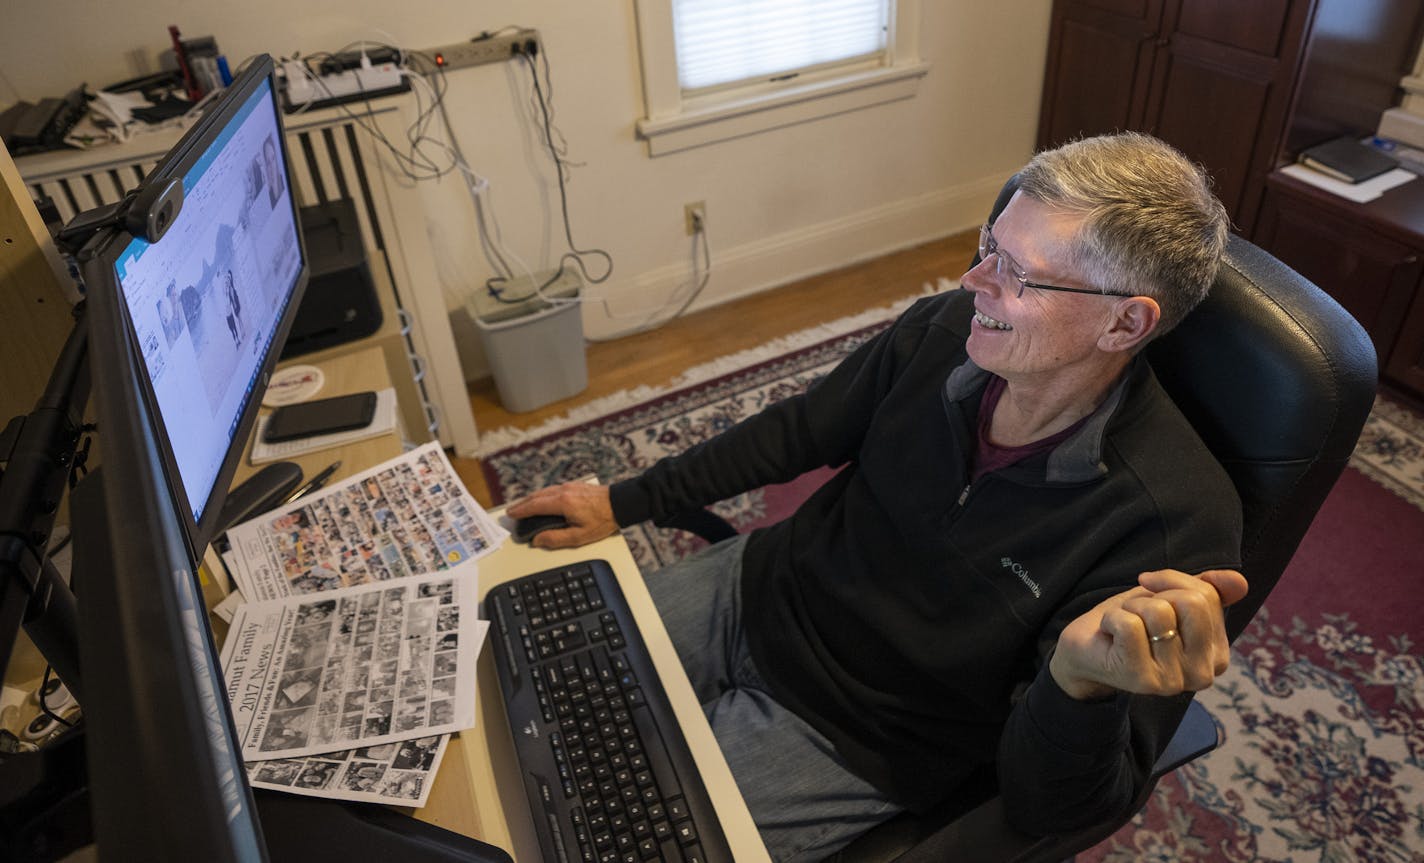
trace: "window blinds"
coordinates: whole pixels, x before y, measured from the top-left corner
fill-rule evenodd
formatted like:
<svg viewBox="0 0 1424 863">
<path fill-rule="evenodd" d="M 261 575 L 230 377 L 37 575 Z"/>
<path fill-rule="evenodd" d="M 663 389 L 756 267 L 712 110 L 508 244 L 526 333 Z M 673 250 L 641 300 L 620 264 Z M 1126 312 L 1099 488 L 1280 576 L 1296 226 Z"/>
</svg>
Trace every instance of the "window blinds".
<svg viewBox="0 0 1424 863">
<path fill-rule="evenodd" d="M 890 0 L 673 0 L 674 28 L 680 87 L 687 92 L 731 83 L 776 77 L 812 67 L 870 58 L 885 51 Z"/>
</svg>

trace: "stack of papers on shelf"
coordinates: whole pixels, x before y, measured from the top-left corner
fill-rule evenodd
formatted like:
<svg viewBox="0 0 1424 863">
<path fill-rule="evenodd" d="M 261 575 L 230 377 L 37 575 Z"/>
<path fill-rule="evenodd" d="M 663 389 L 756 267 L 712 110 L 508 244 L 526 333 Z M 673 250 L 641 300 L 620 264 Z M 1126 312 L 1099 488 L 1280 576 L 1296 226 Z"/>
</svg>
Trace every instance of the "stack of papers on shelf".
<svg viewBox="0 0 1424 863">
<path fill-rule="evenodd" d="M 395 391 L 391 387 L 377 392 L 377 403 L 372 422 L 367 426 L 357 429 L 275 443 L 265 442 L 264 437 L 269 418 L 266 414 L 258 417 L 249 463 L 255 465 L 290 458 L 310 452 L 343 445 L 379 436 L 396 428 L 397 416 Z"/>
<path fill-rule="evenodd" d="M 1408 171 L 1397 168 L 1368 180 L 1358 183 L 1348 183 L 1335 179 L 1301 164 L 1293 164 L 1282 168 L 1280 173 L 1293 177 L 1301 181 L 1357 203 L 1364 203 L 1378 198 L 1386 191 L 1414 179 L 1416 175 Z"/>
<path fill-rule="evenodd" d="M 1303 150 L 1298 157 L 1299 162 L 1332 178 L 1347 183 L 1360 183 L 1390 171 L 1398 167 L 1398 160 L 1376 148 L 1349 137 L 1341 137 Z"/>
</svg>

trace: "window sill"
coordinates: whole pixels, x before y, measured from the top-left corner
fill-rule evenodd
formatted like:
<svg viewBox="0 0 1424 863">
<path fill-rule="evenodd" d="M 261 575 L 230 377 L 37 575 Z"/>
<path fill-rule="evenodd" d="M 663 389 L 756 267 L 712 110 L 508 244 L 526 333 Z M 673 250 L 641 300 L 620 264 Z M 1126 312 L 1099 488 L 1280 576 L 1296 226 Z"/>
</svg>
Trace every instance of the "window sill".
<svg viewBox="0 0 1424 863">
<path fill-rule="evenodd" d="M 636 127 L 639 136 L 648 141 L 650 156 L 659 156 L 703 145 L 910 97 L 917 91 L 920 80 L 929 71 L 929 64 L 923 62 L 888 68 L 879 68 L 812 82 L 789 88 L 778 88 L 772 93 L 757 93 L 730 99 L 723 97 L 711 104 L 685 103 L 680 112 L 665 118 L 640 120 Z"/>
</svg>

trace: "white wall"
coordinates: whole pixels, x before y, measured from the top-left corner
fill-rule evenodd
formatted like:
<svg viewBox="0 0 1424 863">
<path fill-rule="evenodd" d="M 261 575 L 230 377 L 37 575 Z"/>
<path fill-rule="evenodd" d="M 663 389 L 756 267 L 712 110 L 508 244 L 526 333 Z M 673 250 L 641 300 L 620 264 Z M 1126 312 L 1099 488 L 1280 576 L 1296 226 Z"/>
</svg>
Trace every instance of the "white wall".
<svg viewBox="0 0 1424 863">
<path fill-rule="evenodd" d="M 426 49 L 514 23 L 539 29 L 552 66 L 556 122 L 578 163 L 569 191 L 575 242 L 610 251 L 617 267 L 611 280 L 590 290 L 618 314 L 658 305 L 690 277 L 690 242 L 683 229 L 683 203 L 706 200 L 715 271 L 698 308 L 977 225 L 1002 179 L 1030 157 L 1037 121 L 1051 0 L 924 0 L 921 54 L 932 66 L 914 98 L 651 159 L 633 129 L 643 110 L 633 3 L 589 0 L 398 0 L 253 0 L 225 4 L 171 0 L 0 0 L 0 104 L 61 94 L 82 81 L 97 86 L 157 68 L 155 57 L 168 46 L 166 25 L 177 24 L 185 36 L 214 35 L 233 65 L 255 52 L 283 55 L 335 50 L 361 38 Z M 465 153 L 489 180 L 505 242 L 537 269 L 552 266 L 564 243 L 552 168 L 531 126 L 527 67 L 514 62 L 451 72 L 447 104 Z M 480 253 L 469 199 L 454 177 L 422 186 L 435 262 L 469 375 L 484 370 L 478 350 L 465 342 L 474 328 L 460 325 L 462 294 L 491 274 Z M 599 304 L 585 307 L 585 331 L 594 338 L 615 333 L 634 321 L 610 318 Z"/>
</svg>

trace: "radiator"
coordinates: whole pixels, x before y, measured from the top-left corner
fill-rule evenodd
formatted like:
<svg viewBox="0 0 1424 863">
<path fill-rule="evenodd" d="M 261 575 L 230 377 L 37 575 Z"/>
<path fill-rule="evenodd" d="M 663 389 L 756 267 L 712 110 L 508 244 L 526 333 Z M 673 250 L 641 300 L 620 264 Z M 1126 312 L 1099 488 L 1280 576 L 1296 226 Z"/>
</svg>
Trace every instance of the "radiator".
<svg viewBox="0 0 1424 863">
<path fill-rule="evenodd" d="M 402 339 L 421 405 L 418 412 L 428 433 L 463 455 L 475 450 L 474 426 L 457 357 L 451 369 L 452 341 L 442 299 L 415 297 L 405 261 L 428 251 L 401 249 L 394 220 L 419 212 L 418 193 L 407 184 L 388 182 L 368 130 L 399 122 L 395 108 L 386 108 L 359 115 L 333 110 L 285 119 L 294 193 L 299 207 L 350 198 L 355 204 L 363 240 L 373 267 L 383 267 L 393 290 Z M 80 151 L 61 151 L 16 159 L 17 168 L 35 199 L 50 198 L 64 223 L 83 211 L 118 201 L 136 186 L 182 134 L 177 130 L 153 133 L 121 144 Z M 427 379 L 438 370 L 424 359 L 434 339 L 434 353 L 443 357 L 440 388 Z M 406 200 L 392 201 L 392 195 L 408 196 Z"/>
</svg>

